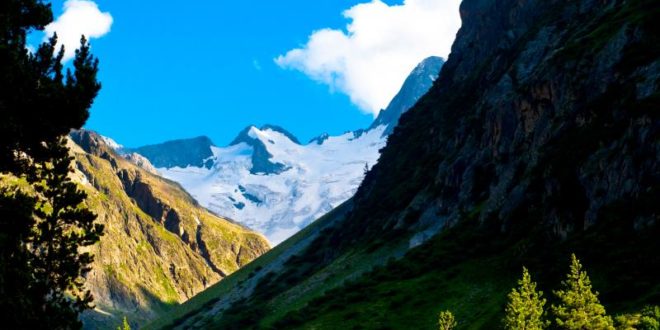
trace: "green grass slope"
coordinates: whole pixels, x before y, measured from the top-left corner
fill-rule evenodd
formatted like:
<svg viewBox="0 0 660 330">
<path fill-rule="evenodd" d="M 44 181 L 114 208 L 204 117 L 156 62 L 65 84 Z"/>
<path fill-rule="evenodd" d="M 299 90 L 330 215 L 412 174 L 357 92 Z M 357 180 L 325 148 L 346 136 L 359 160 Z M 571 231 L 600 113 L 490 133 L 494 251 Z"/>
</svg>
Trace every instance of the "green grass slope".
<svg viewBox="0 0 660 330">
<path fill-rule="evenodd" d="M 636 312 L 646 305 L 660 305 L 660 260 L 656 255 L 660 248 L 657 238 L 660 231 L 658 226 L 641 233 L 607 224 L 569 238 L 561 242 L 548 240 L 538 236 L 519 233 L 507 236 L 475 225 L 475 221 L 466 219 L 461 225 L 444 232 L 423 245 L 412 250 L 402 259 L 391 262 L 324 294 L 308 303 L 304 307 L 260 327 L 278 329 L 437 329 L 437 316 L 441 310 L 452 310 L 459 322 L 459 329 L 500 329 L 507 295 L 520 276 L 522 267 L 527 266 L 551 304 L 553 300 L 552 290 L 558 289 L 558 285 L 568 270 L 570 254 L 575 253 L 583 260 L 597 290 L 610 315 Z"/>
</svg>

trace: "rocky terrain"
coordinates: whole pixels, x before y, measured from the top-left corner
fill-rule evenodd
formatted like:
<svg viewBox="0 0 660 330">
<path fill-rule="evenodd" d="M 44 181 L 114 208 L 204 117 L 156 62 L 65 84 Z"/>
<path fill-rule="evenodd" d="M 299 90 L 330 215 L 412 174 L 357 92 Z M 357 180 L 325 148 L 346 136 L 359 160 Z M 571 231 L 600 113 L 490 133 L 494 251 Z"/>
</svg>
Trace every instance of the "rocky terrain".
<svg viewBox="0 0 660 330">
<path fill-rule="evenodd" d="M 105 233 L 100 242 L 92 248 L 95 259 L 91 271 L 87 276 L 87 287 L 92 290 L 97 308 L 83 315 L 85 328 L 115 328 L 125 315 L 133 326 L 138 326 L 175 305 L 181 303 L 230 274 L 268 250 L 270 246 L 264 237 L 228 220 L 216 216 L 203 208 L 177 184 L 162 178 L 125 159 L 108 146 L 103 138 L 93 132 L 84 130 L 71 133 L 70 147 L 75 158 L 75 169 L 74 178 L 88 194 L 87 204 L 98 216 L 97 221 L 105 226 Z M 146 162 L 143 167 L 151 168 Z"/>
</svg>

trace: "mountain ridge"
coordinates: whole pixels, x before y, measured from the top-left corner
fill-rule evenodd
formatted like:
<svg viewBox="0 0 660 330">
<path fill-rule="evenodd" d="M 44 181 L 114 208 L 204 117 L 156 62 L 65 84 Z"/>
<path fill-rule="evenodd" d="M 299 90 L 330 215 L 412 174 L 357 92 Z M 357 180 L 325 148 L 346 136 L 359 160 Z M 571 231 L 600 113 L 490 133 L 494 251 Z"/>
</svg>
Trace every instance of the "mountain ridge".
<svg viewBox="0 0 660 330">
<path fill-rule="evenodd" d="M 660 260 L 658 256 L 660 227 L 659 190 L 660 126 L 656 109 L 660 101 L 660 41 L 652 26 L 660 11 L 651 0 L 613 1 L 529 1 L 463 0 L 460 10 L 463 23 L 440 75 L 429 92 L 413 108 L 402 115 L 376 165 L 369 172 L 339 217 L 317 234 L 305 233 L 281 244 L 287 246 L 311 237 L 305 247 L 297 246 L 255 261 L 264 269 L 234 274 L 243 284 L 224 288 L 222 282 L 157 322 L 153 327 L 245 329 L 260 328 L 437 328 L 438 312 L 450 309 L 463 327 L 479 329 L 499 324 L 507 296 L 525 265 L 546 292 L 562 279 L 563 271 L 556 266 L 567 263 L 572 252 L 584 260 L 608 313 L 626 313 L 657 302 L 660 295 Z M 269 265 L 283 265 L 270 274 Z"/>
<path fill-rule="evenodd" d="M 261 131 L 268 130 L 278 132 L 286 136 L 290 140 L 296 144 L 300 144 L 299 140 L 291 133 L 286 130 L 280 126 L 269 124 L 264 124 L 259 127 L 256 125 L 249 125 L 242 130 L 229 144 L 228 146 L 232 146 L 238 144 L 242 142 L 247 143 L 255 138 L 254 136 L 250 135 L 251 129 L 256 129 Z"/>
<path fill-rule="evenodd" d="M 212 165 L 205 160 L 212 156 L 210 147 L 214 145 L 210 138 L 206 136 L 199 136 L 191 138 L 172 140 L 158 144 L 154 144 L 135 148 L 123 148 L 117 151 L 124 153 L 137 153 L 149 159 L 154 166 L 169 168 L 178 166 L 183 167 L 190 165 L 208 167 Z"/>
<path fill-rule="evenodd" d="M 414 105 L 431 87 L 434 81 L 436 80 L 445 61 L 442 57 L 432 56 L 425 59 L 417 65 L 406 79 L 400 89 L 385 109 L 380 111 L 377 117 L 367 129 L 370 130 L 382 125 L 386 125 L 387 129 L 382 133 L 385 135 L 391 134 L 397 124 L 401 115 Z"/>
<path fill-rule="evenodd" d="M 134 326 L 140 326 L 157 315 L 186 300 L 268 250 L 269 246 L 265 238 L 239 225 L 213 215 L 199 205 L 179 184 L 162 178 L 138 167 L 118 154 L 107 144 L 105 139 L 94 132 L 82 130 L 72 132 L 68 144 L 74 158 L 75 170 L 72 177 L 88 195 L 86 203 L 91 210 L 98 214 L 98 222 L 106 226 L 105 234 L 99 243 L 91 249 L 96 258 L 87 277 L 87 286 L 94 296 L 97 309 L 83 313 L 82 319 L 85 328 L 114 328 L 126 315 Z"/>
<path fill-rule="evenodd" d="M 397 122 L 398 116 L 414 104 L 431 85 L 444 61 L 437 57 L 428 57 L 415 68 L 387 109 L 379 116 L 380 124 L 369 128 L 350 131 L 338 136 L 322 135 L 303 145 L 293 134 L 276 125 L 246 126 L 227 147 L 204 146 L 211 156 L 205 153 L 187 163 L 174 166 L 159 166 L 157 155 L 144 155 L 147 159 L 151 159 L 158 173 L 181 184 L 205 206 L 217 214 L 234 219 L 265 234 L 274 244 L 278 243 L 351 197 L 362 179 L 366 170 L 377 162 L 380 148 L 384 146 L 387 134 Z M 171 148 L 163 148 L 164 154 L 159 157 L 167 159 Z"/>
</svg>

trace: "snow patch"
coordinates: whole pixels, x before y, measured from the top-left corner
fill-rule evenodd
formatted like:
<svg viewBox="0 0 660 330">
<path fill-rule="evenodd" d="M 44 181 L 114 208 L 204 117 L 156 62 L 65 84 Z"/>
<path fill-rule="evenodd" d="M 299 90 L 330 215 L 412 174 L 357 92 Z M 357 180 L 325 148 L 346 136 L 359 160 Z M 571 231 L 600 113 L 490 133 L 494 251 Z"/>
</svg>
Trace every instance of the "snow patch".
<svg viewBox="0 0 660 330">
<path fill-rule="evenodd" d="M 113 149 L 114 150 L 119 150 L 123 149 L 123 145 L 120 144 L 111 138 L 105 136 L 101 136 L 101 138 L 107 146 Z"/>
</svg>

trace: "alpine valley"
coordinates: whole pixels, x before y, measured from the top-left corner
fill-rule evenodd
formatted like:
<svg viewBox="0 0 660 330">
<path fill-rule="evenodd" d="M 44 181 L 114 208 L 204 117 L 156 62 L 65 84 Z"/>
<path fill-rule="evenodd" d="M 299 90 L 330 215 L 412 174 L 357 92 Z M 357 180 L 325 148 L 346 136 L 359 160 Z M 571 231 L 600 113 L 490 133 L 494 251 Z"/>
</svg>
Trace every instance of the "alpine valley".
<svg viewBox="0 0 660 330">
<path fill-rule="evenodd" d="M 211 148 L 194 163 L 161 162 L 159 157 L 143 152 L 165 176 L 175 178 L 214 211 L 231 210 L 234 217 L 255 212 L 249 223 L 276 238 L 288 237 L 286 229 L 301 226 L 334 206 L 334 209 L 243 268 L 174 309 L 146 328 L 160 329 L 438 329 L 438 313 L 448 309 L 455 315 L 459 329 L 493 329 L 501 327 L 507 297 L 525 265 L 551 304 L 557 303 L 556 293 L 574 254 L 581 258 L 607 315 L 627 314 L 633 324 L 644 306 L 660 304 L 660 167 L 660 93 L 660 37 L 656 22 L 660 17 L 657 0 L 463 0 L 460 9 L 462 24 L 449 56 L 432 88 L 404 115 L 385 141 L 378 139 L 392 127 L 377 126 L 364 132 L 313 141 L 303 147 L 276 127 L 248 128 L 227 148 Z M 282 214 L 258 224 L 257 208 L 281 201 L 291 207 L 292 222 L 276 225 Z M 352 158 L 338 147 L 349 144 L 373 146 L 372 156 Z M 352 198 L 348 188 L 360 183 L 362 172 L 345 179 L 340 174 L 350 168 L 358 169 L 368 162 L 371 167 Z M 334 153 L 341 166 L 335 173 L 314 172 L 311 163 L 327 170 L 325 158 Z M 244 181 L 231 183 L 241 172 L 250 173 Z M 270 185 L 257 179 L 271 176 L 276 184 Z M 289 173 L 309 178 L 290 182 Z M 385 143 L 379 158 L 374 151 Z M 602 329 L 587 325 L 579 329 Z"/>
<path fill-rule="evenodd" d="M 353 196 L 366 171 L 378 161 L 380 148 L 384 147 L 388 136 L 396 125 L 400 116 L 415 104 L 420 97 L 428 91 L 445 61 L 438 57 L 429 57 L 420 63 L 409 75 L 399 92 L 368 128 L 349 132 L 339 136 L 321 135 L 304 144 L 283 128 L 272 125 L 246 127 L 227 147 L 216 147 L 208 137 L 169 141 L 161 144 L 129 149 L 115 144 L 115 148 L 140 166 L 178 183 L 206 208 L 221 216 L 230 218 L 265 235 L 272 244 L 278 244 Z"/>
<path fill-rule="evenodd" d="M 233 330 L 272 329 L 492 329 L 635 330 L 660 329 L 660 37 L 658 0 L 461 0 L 461 25 L 447 59 L 429 56 L 414 68 L 394 97 L 369 126 L 337 135 L 322 134 L 306 142 L 278 125 L 249 125 L 228 144 L 216 145 L 209 137 L 201 136 L 129 148 L 84 127 L 101 84 L 96 77 L 99 67 L 84 36 L 69 65 L 55 35 L 39 47 L 31 47 L 29 31 L 81 25 L 73 17 L 82 14 L 84 23 L 100 23 L 84 15 L 96 14 L 109 24 L 105 33 L 89 35 L 96 40 L 109 31 L 113 18 L 92 0 L 64 0 L 62 16 L 54 18 L 49 1 L 11 0 L 0 6 L 0 47 L 1 67 L 0 112 L 0 284 L 1 328 L 106 329 L 210 329 Z M 135 41 L 129 18 L 139 18 L 142 32 L 150 18 L 172 23 L 159 8 L 155 16 L 127 6 L 138 15 L 118 15 L 114 37 L 92 49 L 155 62 L 159 76 L 143 75 L 155 83 L 129 94 L 121 82 L 141 76 L 143 68 L 110 64 L 103 74 L 109 86 L 95 107 L 108 110 L 117 122 L 93 119 L 86 127 L 125 129 L 128 112 L 137 128 L 149 119 L 152 128 L 174 127 L 184 136 L 206 116 L 175 113 L 179 105 L 243 105 L 249 92 L 252 109 L 268 111 L 284 103 L 281 113 L 298 114 L 314 103 L 300 102 L 302 110 L 266 95 L 317 98 L 315 93 L 302 93 L 277 74 L 252 87 L 241 95 L 235 76 L 205 72 L 212 65 L 235 66 L 222 51 L 245 57 L 247 46 L 262 47 L 220 18 L 202 19 L 197 6 L 176 7 L 175 24 L 157 25 L 161 38 L 140 38 L 139 48 L 118 38 L 127 30 Z M 357 48 L 361 56 L 415 44 L 397 33 L 412 17 L 436 17 L 429 8 L 445 6 L 434 0 L 362 1 L 343 13 L 349 23 L 346 30 L 321 29 L 312 33 L 308 44 L 279 58 L 305 59 L 322 41 L 367 42 L 378 50 Z M 207 28 L 182 29 L 185 19 L 199 21 L 228 33 L 206 45 L 213 62 L 190 62 L 192 52 L 175 38 L 192 34 L 208 42 Z M 295 5 L 278 3 L 242 11 L 249 20 L 227 9 L 233 23 L 252 24 L 248 32 L 264 32 L 256 9 L 267 11 L 271 23 Z M 374 9 L 383 17 L 367 36 L 357 32 Z M 236 112 L 216 112 L 205 128 L 232 117 Z M 132 111 L 152 101 L 160 116 Z M 272 74 L 255 59 L 250 67 L 262 77 Z M 170 95 L 157 78 L 164 76 L 180 95 Z M 321 19 L 305 11 L 298 25 Z M 189 101 L 194 92 L 213 100 Z M 121 12 L 120 2 L 105 2 L 109 8 Z M 240 77 L 254 82 L 238 64 Z M 383 33 L 393 45 L 375 40 Z M 179 126 L 183 117 L 194 123 Z M 175 34 L 163 32 L 175 25 Z M 138 50 L 150 44 L 148 53 Z"/>
<path fill-rule="evenodd" d="M 98 223 L 105 225 L 105 234 L 91 252 L 95 255 L 91 271 L 86 275 L 87 285 L 93 295 L 96 308 L 83 314 L 82 321 L 86 329 L 113 328 L 126 317 L 131 325 L 140 327 L 223 279 L 270 249 L 269 242 L 260 233 L 266 233 L 272 242 L 279 243 L 353 196 L 363 177 L 367 167 L 376 163 L 382 147 L 401 114 L 408 110 L 431 86 L 445 60 L 430 56 L 415 68 L 387 109 L 383 110 L 369 129 L 350 132 L 334 137 L 322 135 L 303 145 L 294 136 L 277 126 L 246 127 L 227 148 L 217 147 L 206 137 L 165 142 L 159 145 L 128 149 L 109 138 L 87 130 L 73 131 L 68 138 L 75 165 L 74 180 L 88 195 L 87 206 L 98 215 Z"/>
</svg>

